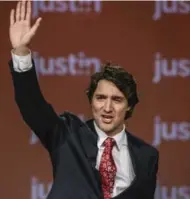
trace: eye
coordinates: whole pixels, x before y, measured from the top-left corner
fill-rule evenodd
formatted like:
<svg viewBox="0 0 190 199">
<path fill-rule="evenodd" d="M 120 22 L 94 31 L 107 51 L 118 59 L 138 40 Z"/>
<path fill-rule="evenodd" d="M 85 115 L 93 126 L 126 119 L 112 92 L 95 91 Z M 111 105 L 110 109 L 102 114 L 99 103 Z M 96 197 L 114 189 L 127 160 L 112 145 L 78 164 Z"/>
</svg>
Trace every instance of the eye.
<svg viewBox="0 0 190 199">
<path fill-rule="evenodd" d="M 117 97 L 113 97 L 113 100 L 117 102 L 122 102 L 123 100 L 123 98 L 121 97 L 115 96 Z"/>
<path fill-rule="evenodd" d="M 107 98 L 103 95 L 97 95 L 96 98 L 97 99 L 99 100 Z"/>
</svg>

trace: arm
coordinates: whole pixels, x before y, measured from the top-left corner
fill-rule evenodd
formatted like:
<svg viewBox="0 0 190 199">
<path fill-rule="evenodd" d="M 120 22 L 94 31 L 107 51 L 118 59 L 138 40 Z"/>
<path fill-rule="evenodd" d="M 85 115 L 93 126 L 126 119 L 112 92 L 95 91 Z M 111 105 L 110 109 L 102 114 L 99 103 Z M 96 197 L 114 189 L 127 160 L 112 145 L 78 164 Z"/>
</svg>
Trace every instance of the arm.
<svg viewBox="0 0 190 199">
<path fill-rule="evenodd" d="M 26 16 L 26 20 L 22 19 L 23 13 L 25 13 L 25 4 L 23 0 L 22 4 L 20 1 L 17 5 L 16 17 L 16 21 L 14 21 L 14 12 L 12 9 L 11 14 L 10 39 L 13 47 L 12 58 L 9 63 L 10 68 L 14 87 L 15 100 L 17 104 L 23 119 L 28 126 L 34 131 L 41 141 L 44 146 L 50 151 L 54 150 L 61 140 L 60 137 L 61 136 L 60 129 L 64 130 L 65 123 L 60 119 L 54 111 L 51 105 L 47 103 L 42 94 L 38 83 L 35 68 L 34 61 L 32 60 L 30 51 L 27 45 L 31 39 L 39 24 L 39 20 L 31 29 L 29 23 L 31 5 L 29 1 L 28 4 Z M 21 16 L 19 18 L 19 12 Z"/>
<path fill-rule="evenodd" d="M 157 151 L 157 154 L 155 155 L 155 159 L 152 169 L 153 167 L 152 172 L 152 179 L 150 183 L 150 197 L 148 198 L 153 199 L 154 199 L 155 193 L 157 182 L 158 165 L 159 163 L 159 154 Z"/>
<path fill-rule="evenodd" d="M 35 68 L 33 60 L 30 69 L 21 72 L 17 72 L 14 62 L 14 55 L 13 58 L 9 63 L 10 68 L 14 87 L 14 93 L 16 104 L 17 104 L 21 114 L 24 121 L 34 132 L 39 138 L 43 145 L 50 151 L 51 151 L 58 145 L 59 137 L 58 137 L 60 133 L 59 129 L 63 122 L 57 115 L 54 111 L 51 105 L 47 103 L 42 94 L 37 80 Z M 24 65 L 26 69 L 26 65 L 22 64 Z"/>
<path fill-rule="evenodd" d="M 155 195 L 155 193 L 157 182 L 158 165 L 159 161 L 159 151 L 158 153 L 157 148 L 154 152 L 154 154 L 152 154 L 151 159 L 153 158 L 153 161 L 151 165 L 150 172 L 151 176 L 148 182 L 145 186 L 146 186 L 146 190 L 145 197 L 147 199 L 154 199 Z"/>
</svg>

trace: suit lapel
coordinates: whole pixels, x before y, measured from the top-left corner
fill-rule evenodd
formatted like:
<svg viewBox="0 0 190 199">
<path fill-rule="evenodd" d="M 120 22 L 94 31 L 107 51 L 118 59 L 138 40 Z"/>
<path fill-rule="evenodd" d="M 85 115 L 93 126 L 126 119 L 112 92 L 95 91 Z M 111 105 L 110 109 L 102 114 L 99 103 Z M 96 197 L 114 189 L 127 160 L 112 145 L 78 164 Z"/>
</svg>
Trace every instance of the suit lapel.
<svg viewBox="0 0 190 199">
<path fill-rule="evenodd" d="M 96 159 L 98 154 L 98 150 L 97 143 L 98 137 L 93 124 L 93 120 L 88 120 L 87 122 L 82 124 L 80 127 L 79 132 L 80 130 L 80 138 L 83 148 L 85 154 L 91 167 L 94 174 L 94 176 L 96 180 L 93 180 L 93 187 L 97 187 L 99 189 L 96 189 L 97 194 L 99 195 L 98 198 L 104 198 L 102 197 L 101 186 L 101 178 L 99 172 L 96 168 Z"/>
<path fill-rule="evenodd" d="M 93 120 L 93 119 L 86 121 L 86 123 L 80 127 L 81 139 L 82 144 L 84 149 L 84 151 L 93 169 L 98 172 L 95 167 L 96 167 L 96 160 L 98 153 L 98 149 L 97 145 L 98 137 L 97 133 L 94 127 Z M 127 139 L 129 148 L 129 152 L 132 163 L 133 168 L 135 175 L 135 180 L 139 178 L 140 172 L 140 164 L 139 149 L 138 144 L 136 141 L 136 140 L 132 134 L 127 131 L 126 130 L 127 135 Z M 100 177 L 98 176 L 97 176 L 98 178 Z"/>
<path fill-rule="evenodd" d="M 133 135 L 126 131 L 127 135 L 129 149 L 129 153 L 131 158 L 133 168 L 135 175 L 135 179 L 138 179 L 139 178 L 140 166 L 139 151 L 139 147 L 138 149 L 137 143 L 136 143 L 134 138 Z"/>
<path fill-rule="evenodd" d="M 83 135 L 81 136 L 82 140 L 81 139 L 84 149 L 84 150 L 90 162 L 92 167 L 95 168 L 96 164 L 96 160 L 98 152 L 97 142 L 98 140 L 98 136 L 96 131 L 94 127 L 93 121 L 92 119 L 85 122 L 87 123 L 81 127 L 81 132 Z M 126 130 L 128 143 L 129 149 L 129 153 L 132 161 L 132 165 L 135 173 L 135 176 L 138 176 L 139 172 L 139 149 L 137 145 L 136 140 L 132 134 L 127 131 Z"/>
<path fill-rule="evenodd" d="M 80 132 L 81 136 L 80 136 L 84 151 L 91 166 L 98 184 L 99 190 L 101 190 L 101 178 L 99 172 L 96 168 L 96 160 L 98 153 L 98 149 L 97 145 L 98 137 L 97 133 L 94 127 L 93 121 L 92 119 L 87 121 L 80 126 Z M 130 194 L 130 188 L 138 186 L 140 180 L 139 180 L 141 176 L 140 171 L 141 171 L 140 156 L 139 158 L 140 153 L 139 149 L 138 144 L 135 137 L 133 135 L 126 131 L 127 135 L 128 144 L 129 148 L 129 152 L 131 159 L 133 168 L 135 175 L 135 177 L 129 189 L 127 188 L 124 194 Z M 101 191 L 97 192 L 100 194 L 99 198 L 104 198 L 102 197 L 102 193 Z M 123 194 L 124 193 L 120 194 L 123 195 Z"/>
<path fill-rule="evenodd" d="M 96 158 L 98 153 L 97 142 L 98 137 L 93 125 L 93 120 L 89 120 L 80 127 L 81 139 L 82 144 L 84 149 L 84 151 L 87 157 L 90 162 L 92 167 L 95 168 L 96 164 Z"/>
</svg>

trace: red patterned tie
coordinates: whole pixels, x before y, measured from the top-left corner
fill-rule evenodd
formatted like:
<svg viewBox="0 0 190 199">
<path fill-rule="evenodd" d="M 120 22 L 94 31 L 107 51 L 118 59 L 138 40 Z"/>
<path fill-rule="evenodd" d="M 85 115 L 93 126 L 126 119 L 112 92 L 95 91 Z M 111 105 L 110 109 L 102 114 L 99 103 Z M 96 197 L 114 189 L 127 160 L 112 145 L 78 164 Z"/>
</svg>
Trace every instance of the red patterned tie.
<svg viewBox="0 0 190 199">
<path fill-rule="evenodd" d="M 116 173 L 116 166 L 113 159 L 112 154 L 112 149 L 115 143 L 115 140 L 112 138 L 107 138 L 104 142 L 105 149 L 102 155 L 100 164 L 99 169 L 101 175 L 102 181 L 102 188 L 104 196 L 104 199 L 109 199 L 113 196 L 112 195 L 114 184 Z"/>
</svg>

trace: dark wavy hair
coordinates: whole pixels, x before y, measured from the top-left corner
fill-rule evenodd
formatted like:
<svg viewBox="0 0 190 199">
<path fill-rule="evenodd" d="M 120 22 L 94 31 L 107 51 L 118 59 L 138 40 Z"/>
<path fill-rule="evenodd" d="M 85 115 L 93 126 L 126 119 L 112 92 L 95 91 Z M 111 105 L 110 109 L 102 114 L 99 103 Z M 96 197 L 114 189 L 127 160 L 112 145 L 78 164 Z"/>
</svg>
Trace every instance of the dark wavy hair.
<svg viewBox="0 0 190 199">
<path fill-rule="evenodd" d="M 91 76 L 90 83 L 88 88 L 86 91 L 90 103 L 91 103 L 93 96 L 94 93 L 100 80 L 106 80 L 110 81 L 115 84 L 118 89 L 123 93 L 126 98 L 128 102 L 128 106 L 130 107 L 130 110 L 126 112 L 125 119 L 125 120 L 131 117 L 134 110 L 135 106 L 139 101 L 137 94 L 137 88 L 136 83 L 132 75 L 129 73 L 123 68 L 117 64 L 111 63 L 112 62 L 108 62 L 104 64 L 103 63 L 101 71 L 96 73 Z"/>
</svg>

